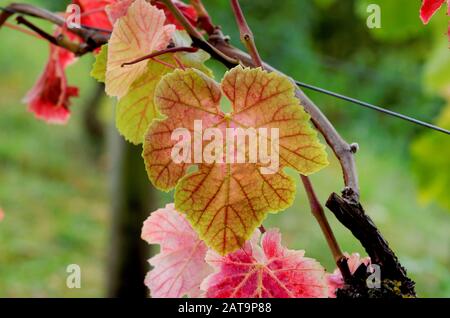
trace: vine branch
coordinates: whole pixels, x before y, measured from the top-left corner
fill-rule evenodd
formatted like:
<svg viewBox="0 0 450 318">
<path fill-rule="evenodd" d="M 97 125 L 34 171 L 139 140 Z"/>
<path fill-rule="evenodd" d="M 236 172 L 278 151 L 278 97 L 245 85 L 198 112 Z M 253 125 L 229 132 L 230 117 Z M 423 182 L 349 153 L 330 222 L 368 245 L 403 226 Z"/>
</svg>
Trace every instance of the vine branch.
<svg viewBox="0 0 450 318">
<path fill-rule="evenodd" d="M 210 35 L 214 33 L 216 28 L 217 28 L 213 23 L 210 17 L 201 0 L 190 0 L 191 3 L 195 9 L 198 15 L 198 20 L 197 25 L 199 28 L 204 30 Z"/>
<path fill-rule="evenodd" d="M 305 189 L 313 216 L 315 217 L 326 239 L 328 245 L 332 253 L 334 260 L 339 267 L 340 270 L 343 275 L 343 277 L 348 279 L 352 275 L 349 275 L 350 272 L 347 263 L 342 261 L 345 257 L 342 252 L 329 223 L 324 212 L 324 210 L 318 199 L 313 187 L 312 183 L 309 177 L 301 175 L 301 179 Z"/>
<path fill-rule="evenodd" d="M 262 67 L 263 62 L 262 61 L 256 46 L 253 33 L 250 28 L 246 20 L 239 3 L 239 0 L 231 0 L 231 5 L 239 28 L 240 34 L 240 38 L 243 43 L 246 47 L 251 56 L 255 66 Z"/>
<path fill-rule="evenodd" d="M 22 17 L 17 17 L 19 18 L 18 22 L 23 24 L 45 38 L 53 44 L 68 50 L 79 56 L 80 56 L 93 51 L 109 41 L 110 36 L 109 31 L 86 27 L 87 26 L 80 26 L 80 28 L 67 28 L 67 30 L 81 38 L 85 42 L 81 43 L 71 41 L 65 37 L 61 36 L 55 38 L 49 34 Z M 58 26 L 63 27 L 66 25 L 64 18 L 59 15 L 44 9 L 36 7 L 32 5 L 26 4 L 14 3 L 5 8 L 1 8 L 2 12 L 0 15 L 0 29 L 10 17 L 15 14 L 20 14 L 48 21 Z"/>
</svg>

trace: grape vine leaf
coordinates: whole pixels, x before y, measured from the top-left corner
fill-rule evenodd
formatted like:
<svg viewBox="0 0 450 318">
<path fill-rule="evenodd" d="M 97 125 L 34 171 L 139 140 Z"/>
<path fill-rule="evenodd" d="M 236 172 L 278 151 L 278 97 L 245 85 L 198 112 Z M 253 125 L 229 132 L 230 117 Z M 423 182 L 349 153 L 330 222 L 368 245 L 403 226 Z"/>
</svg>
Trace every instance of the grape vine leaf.
<svg viewBox="0 0 450 318">
<path fill-rule="evenodd" d="M 336 298 L 336 290 L 340 288 L 344 287 L 344 280 L 340 270 L 337 267 L 332 274 L 327 274 L 326 277 L 328 285 L 328 298 Z M 348 266 L 351 274 L 354 274 L 361 264 L 365 264 L 363 265 L 368 266 L 372 263 L 370 257 L 361 258 L 359 253 L 354 253 L 350 255 L 345 251 L 344 255 L 347 259 Z"/>
<path fill-rule="evenodd" d="M 150 259 L 149 262 L 154 267 L 146 276 L 145 283 L 151 291 L 151 296 L 155 298 L 178 298 L 183 296 L 196 297 L 200 297 L 200 284 L 206 276 L 212 272 L 212 268 L 205 262 L 207 247 L 204 242 L 199 239 L 197 234 L 192 228 L 183 215 L 179 214 L 175 209 L 173 204 L 168 204 L 166 207 L 153 212 L 150 216 L 144 223 L 142 231 L 142 238 L 150 244 L 158 244 L 162 247 L 160 253 Z"/>
<path fill-rule="evenodd" d="M 239 250 L 226 256 L 221 256 L 213 251 L 208 251 L 206 261 L 216 270 L 202 282 L 201 289 L 206 291 L 206 297 L 211 298 L 325 298 L 329 294 L 324 269 L 316 260 L 304 257 L 304 251 L 289 250 L 281 245 L 281 234 L 276 229 L 271 229 L 262 235 L 260 246 L 259 243 L 259 232 L 255 233 L 254 237 Z"/>
<path fill-rule="evenodd" d="M 312 174 L 328 164 L 326 152 L 317 137 L 317 133 L 311 128 L 308 115 L 294 96 L 294 86 L 288 79 L 275 73 L 268 73 L 260 69 L 245 69 L 239 66 L 226 73 L 220 85 L 204 74 L 194 69 L 177 70 L 165 76 L 156 87 L 155 100 L 158 109 L 166 118 L 152 122 L 146 135 L 143 154 L 149 178 L 157 189 L 168 191 L 176 186 L 175 203 L 177 210 L 185 213 L 190 223 L 207 245 L 223 255 L 232 252 L 241 247 L 269 212 L 275 213 L 287 208 L 292 204 L 295 194 L 295 184 L 292 178 L 283 172 L 283 167 L 290 167 L 305 175 Z M 177 163 L 171 158 L 172 148 L 178 143 L 171 137 L 174 130 L 183 128 L 193 131 L 195 120 L 202 120 L 203 129 L 214 127 L 219 129 L 225 137 L 227 127 L 245 127 L 279 129 L 279 169 L 271 174 L 262 174 L 260 168 L 265 164 L 257 163 L 234 164 L 217 162 L 210 164 L 200 163 L 196 172 L 186 173 L 191 164 L 186 162 Z M 231 103 L 234 110 L 227 115 L 220 110 L 221 89 Z M 195 141 L 192 135 L 189 141 L 192 145 Z"/>
<path fill-rule="evenodd" d="M 108 45 L 106 44 L 101 47 L 99 52 L 95 57 L 95 61 L 92 68 L 90 75 L 95 79 L 100 82 L 103 83 L 105 82 L 106 73 L 107 61 L 108 49 Z"/>
<path fill-rule="evenodd" d="M 50 56 L 43 72 L 35 84 L 26 95 L 23 101 L 28 104 L 28 109 L 35 114 L 37 118 L 42 119 L 49 123 L 60 124 L 65 124 L 68 120 L 70 116 L 70 98 L 78 96 L 78 87 L 68 86 L 65 70 L 68 66 L 76 61 L 75 55 L 69 51 L 52 44 L 50 44 Z M 63 30 L 57 30 L 55 34 L 60 34 Z"/>
<path fill-rule="evenodd" d="M 143 142 L 145 132 L 152 121 L 160 116 L 154 102 L 154 96 L 156 87 L 163 76 L 174 70 L 166 64 L 177 66 L 175 56 L 186 67 L 196 68 L 204 72 L 209 75 L 213 73 L 204 65 L 205 61 L 209 59 L 209 54 L 201 50 L 197 52 L 193 53 L 180 52 L 168 54 L 158 57 L 158 60 L 164 62 L 153 61 L 149 61 L 145 73 L 132 84 L 127 94 L 121 98 L 116 108 L 116 125 L 120 133 L 130 142 L 135 144 L 139 144 Z M 174 34 L 174 40 L 175 46 L 179 47 L 183 46 L 187 47 L 191 46 L 192 42 L 186 31 L 176 31 Z"/>
<path fill-rule="evenodd" d="M 165 49 L 168 45 L 175 30 L 175 25 L 164 25 L 166 19 L 163 11 L 148 3 L 144 0 L 136 0 L 129 8 L 126 15 L 121 18 L 115 23 L 108 47 L 107 69 L 105 82 L 106 88 L 106 93 L 111 96 L 122 97 L 127 93 L 129 88 L 135 80 L 139 78 L 145 72 L 148 62 L 144 61 L 131 65 L 123 66 L 123 63 L 129 62 L 153 52 Z"/>
</svg>

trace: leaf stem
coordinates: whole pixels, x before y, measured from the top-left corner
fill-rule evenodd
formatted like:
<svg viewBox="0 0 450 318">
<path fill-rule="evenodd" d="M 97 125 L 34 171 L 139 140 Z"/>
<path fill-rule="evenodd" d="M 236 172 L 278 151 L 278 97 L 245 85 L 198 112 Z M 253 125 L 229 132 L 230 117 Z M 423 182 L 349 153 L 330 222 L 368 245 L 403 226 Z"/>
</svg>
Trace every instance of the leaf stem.
<svg viewBox="0 0 450 318">
<path fill-rule="evenodd" d="M 313 186 L 309 177 L 300 174 L 310 205 L 311 211 L 318 223 L 326 239 L 328 245 L 331 251 L 336 264 L 340 265 L 339 264 L 345 257 L 342 252 L 329 223 L 324 212 L 324 210 L 318 199 L 313 187 Z"/>
<path fill-rule="evenodd" d="M 211 53 L 211 55 L 219 56 L 219 59 L 224 60 L 228 63 L 233 64 L 238 64 L 239 62 L 235 60 L 224 54 L 204 39 L 201 33 L 192 25 L 178 8 L 173 4 L 171 0 L 159 0 L 166 5 L 166 6 L 178 21 L 185 29 L 190 35 L 193 39 L 194 45 L 197 41 L 197 43 L 201 43 L 201 48 Z"/>
<path fill-rule="evenodd" d="M 231 0 L 231 5 L 239 28 L 241 41 L 243 42 L 251 56 L 256 66 L 262 67 L 263 63 L 256 46 L 253 33 L 250 28 L 246 20 L 239 3 L 239 0 Z"/>
<path fill-rule="evenodd" d="M 191 0 L 190 2 L 197 12 L 198 14 L 198 21 L 197 23 L 198 27 L 206 31 L 209 35 L 213 34 L 216 28 L 211 19 L 201 0 Z"/>
<path fill-rule="evenodd" d="M 120 66 L 122 67 L 135 64 L 145 60 L 150 59 L 166 54 L 180 52 L 187 52 L 194 53 L 198 51 L 198 48 L 194 47 L 172 47 L 174 48 L 169 48 L 164 50 L 158 51 L 142 57 L 132 61 L 124 63 Z"/>
</svg>

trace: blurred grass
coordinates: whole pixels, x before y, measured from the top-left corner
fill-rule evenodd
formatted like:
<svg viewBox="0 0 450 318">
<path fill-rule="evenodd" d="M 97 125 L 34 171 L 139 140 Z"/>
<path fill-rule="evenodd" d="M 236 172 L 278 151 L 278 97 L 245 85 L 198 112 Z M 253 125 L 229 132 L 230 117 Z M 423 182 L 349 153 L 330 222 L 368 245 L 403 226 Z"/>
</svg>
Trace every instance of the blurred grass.
<svg viewBox="0 0 450 318">
<path fill-rule="evenodd" d="M 94 83 L 88 76 L 92 57 L 83 57 L 77 65 L 69 69 L 69 83 L 80 86 L 81 98 L 73 100 L 73 117 L 67 126 L 54 126 L 35 120 L 20 101 L 42 70 L 47 58 L 47 44 L 6 28 L 0 31 L 0 68 L 2 72 L 0 79 L 0 205 L 7 215 L 0 225 L 0 297 L 99 297 L 104 295 L 106 263 L 106 252 L 108 248 L 109 214 L 107 163 L 106 155 L 97 160 L 93 158 L 81 124 L 81 111 Z M 422 297 L 450 297 L 450 213 L 434 205 L 422 206 L 417 201 L 417 191 L 410 165 L 410 159 L 407 149 L 413 130 L 409 125 L 311 93 L 331 118 L 347 140 L 359 142 L 361 149 L 357 155 L 363 204 L 417 284 L 417 290 Z M 357 93 L 354 89 L 359 81 L 358 67 L 366 68 L 365 55 L 339 67 L 339 73 L 324 68 L 321 60 L 306 48 L 312 41 L 303 35 L 311 28 L 307 20 L 297 21 L 296 27 L 305 27 L 305 32 L 294 35 L 290 46 L 283 46 L 287 39 L 281 30 L 294 12 L 284 7 L 269 21 L 282 27 L 266 30 L 262 25 L 266 8 L 263 2 L 254 5 L 261 15 L 256 14 L 248 20 L 257 27 L 255 33 L 260 38 L 265 31 L 275 39 L 269 44 L 261 43 L 263 55 L 284 70 L 289 70 L 300 79 L 304 79 L 372 101 L 388 102 L 387 96 L 391 96 L 392 105 L 415 105 L 423 101 L 422 107 L 411 110 L 429 118 L 437 112 L 438 106 L 435 100 L 420 95 L 419 80 L 410 79 L 410 75 L 420 73 L 420 65 L 407 58 L 395 58 L 401 53 L 395 53 L 382 61 L 378 71 L 384 78 L 364 78 Z M 289 247 L 305 249 L 307 256 L 317 258 L 330 272 L 334 267 L 330 254 L 318 227 L 310 213 L 303 190 L 299 185 L 297 201 L 290 209 L 276 215 L 270 215 L 265 223 L 266 227 L 280 227 L 284 240 Z M 323 203 L 331 192 L 343 188 L 339 166 L 333 159 L 330 167 L 311 177 Z M 356 239 L 329 214 L 329 218 L 343 249 L 349 252 L 357 251 L 364 254 Z M 68 289 L 66 285 L 66 266 L 73 263 L 80 265 L 82 272 L 82 289 Z M 236 39 L 234 26 L 223 22 L 232 21 L 220 9 L 225 10 L 224 0 L 215 5 L 216 17 Z M 409 88 L 399 96 L 385 93 L 397 78 L 402 79 L 393 90 L 403 87 Z M 318 13 L 309 5 L 298 4 L 315 20 Z M 170 195 L 161 194 L 161 205 L 172 200 Z M 418 95 L 408 100 L 402 100 L 405 95 Z M 9 1 L 0 0 L 0 5 L 4 5 Z M 391 78 L 391 82 L 384 81 L 386 76 Z M 45 2 L 36 0 L 29 3 Z"/>
</svg>

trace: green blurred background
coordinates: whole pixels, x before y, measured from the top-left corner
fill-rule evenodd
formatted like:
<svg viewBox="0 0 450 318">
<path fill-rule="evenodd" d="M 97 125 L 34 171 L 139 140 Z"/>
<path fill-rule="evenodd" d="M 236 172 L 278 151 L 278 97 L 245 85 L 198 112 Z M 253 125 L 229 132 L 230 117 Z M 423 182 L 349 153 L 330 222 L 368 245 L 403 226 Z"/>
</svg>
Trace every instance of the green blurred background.
<svg viewBox="0 0 450 318">
<path fill-rule="evenodd" d="M 100 297 L 105 295 L 110 223 L 109 157 L 107 142 L 100 144 L 92 141 L 83 124 L 83 116 L 97 87 L 95 81 L 88 76 L 94 57 L 86 56 L 68 70 L 69 83 L 80 87 L 80 99 L 74 99 L 72 120 L 65 126 L 54 126 L 35 120 L 20 101 L 43 69 L 48 53 L 48 43 L 4 27 L 0 33 L 0 204 L 6 215 L 0 226 L 0 297 Z M 262 57 L 274 66 L 299 80 L 383 106 L 390 109 L 450 128 L 450 53 L 446 36 L 447 18 L 443 9 L 426 28 L 419 19 L 420 0 L 311 0 L 259 1 L 241 0 L 242 6 L 253 29 Z M 450 297 L 450 137 L 316 93 L 307 92 L 349 142 L 359 142 L 360 150 L 356 157 L 361 184 L 361 201 L 417 285 L 417 292 L 424 297 Z M 317 258 L 330 272 L 335 267 L 319 228 L 310 213 L 303 189 L 299 185 L 297 199 L 291 208 L 277 215 L 271 215 L 264 225 L 280 227 L 287 247 L 306 249 L 307 256 Z M 312 177 L 323 203 L 330 193 L 344 188 L 338 162 L 332 160 L 330 167 Z M 214 19 L 238 46 L 239 36 L 227 0 L 203 1 Z M 364 253 L 358 242 L 329 214 L 329 218 L 344 251 Z M 66 288 L 66 266 L 73 263 L 80 264 L 82 271 L 82 289 Z M 372 3 L 381 5 L 382 28 L 370 30 L 366 25 L 367 6 Z M 104 98 L 100 107 L 100 118 L 106 128 L 110 126 L 113 116 L 111 100 Z M 52 10 L 63 10 L 68 1 L 30 0 L 21 2 L 37 4 Z M 160 194 L 160 206 L 171 201 L 171 194 Z M 6 6 L 10 1 L 0 0 L 0 6 Z M 224 71 L 221 67 L 211 64 L 219 72 Z M 135 167 L 145 173 L 143 165 Z"/>
</svg>

